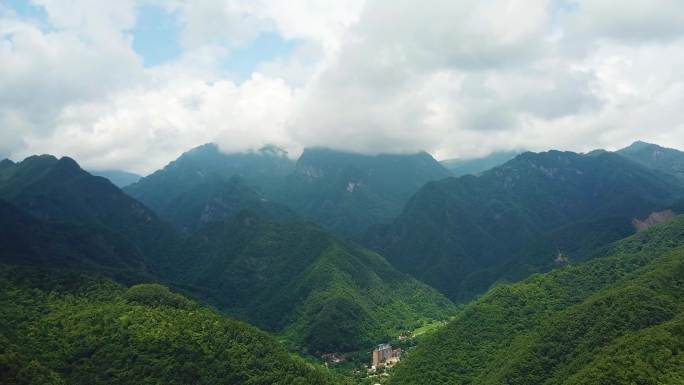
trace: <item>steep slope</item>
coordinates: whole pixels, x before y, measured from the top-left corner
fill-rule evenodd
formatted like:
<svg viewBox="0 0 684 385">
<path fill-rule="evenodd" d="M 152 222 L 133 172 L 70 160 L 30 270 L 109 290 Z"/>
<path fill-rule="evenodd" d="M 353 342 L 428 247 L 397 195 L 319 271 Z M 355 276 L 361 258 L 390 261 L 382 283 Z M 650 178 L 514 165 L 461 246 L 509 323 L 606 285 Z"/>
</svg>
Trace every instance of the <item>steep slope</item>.
<svg viewBox="0 0 684 385">
<path fill-rule="evenodd" d="M 31 157 L 0 171 L 0 196 L 12 200 L 12 205 L 0 206 L 8 215 L 1 220 L 14 228 L 0 236 L 0 250 L 7 251 L 0 259 L 5 263 L 99 271 L 133 283 L 154 272 L 153 280 L 161 280 L 217 305 L 220 309 L 274 331 L 283 332 L 299 345 L 319 351 L 331 349 L 346 350 L 369 346 L 390 335 L 397 335 L 423 321 L 446 318 L 454 306 L 434 290 L 395 270 L 380 256 L 339 241 L 315 225 L 290 222 L 297 218 L 286 209 L 266 205 L 258 194 L 244 185 L 241 178 L 205 177 L 201 183 L 175 198 L 177 222 L 195 224 L 187 234 L 179 235 L 158 219 L 154 213 L 103 178 L 91 176 L 69 158 Z M 239 214 L 247 202 L 252 210 Z"/>
<path fill-rule="evenodd" d="M 273 146 L 265 147 L 258 151 L 242 153 L 228 154 L 221 152 L 216 144 L 207 144 L 193 149 L 181 155 L 178 159 L 136 183 L 126 187 L 124 191 L 159 213 L 168 213 L 174 211 L 174 202 L 182 196 L 210 181 L 223 178 L 225 181 L 237 175 L 250 187 L 262 195 L 269 195 L 273 190 L 281 185 L 283 178 L 291 173 L 294 168 L 294 162 L 288 158 L 286 152 Z"/>
<path fill-rule="evenodd" d="M 0 266 L 0 384 L 214 384 L 329 384 L 338 383 L 327 372 L 291 355 L 271 336 L 248 325 L 225 318 L 159 285 L 139 285 L 127 289 L 106 279 L 91 275 Z"/>
<path fill-rule="evenodd" d="M 642 384 L 681 383 L 684 378 L 684 247 L 684 216 L 610 246 L 603 256 L 588 262 L 532 277 L 518 284 L 497 286 L 480 299 L 468 305 L 443 329 L 425 339 L 396 370 L 390 383 L 395 384 L 423 384 L 428 375 L 432 384 L 617 384 Z"/>
<path fill-rule="evenodd" d="M 153 212 L 137 201 L 128 196 L 106 179 L 93 176 L 81 169 L 73 159 L 65 157 L 60 159 L 47 155 L 29 157 L 21 162 L 0 169 L 0 199 L 4 199 L 42 221 L 68 223 L 101 227 L 119 235 L 146 254 L 154 254 L 162 252 L 163 246 L 168 239 L 173 236 L 169 227 L 162 223 Z"/>
<path fill-rule="evenodd" d="M 0 200 L 0 240 L 0 263 L 18 265 L 72 269 L 86 271 L 99 271 L 126 281 L 136 281 L 147 279 L 154 275 L 154 269 L 144 255 L 120 236 L 102 227 L 77 224 L 43 222 L 10 204 Z"/>
<path fill-rule="evenodd" d="M 206 176 L 201 182 L 179 195 L 163 207 L 158 207 L 158 214 L 179 229 L 186 231 L 195 230 L 210 223 L 228 221 L 235 217 L 240 211 L 247 209 L 274 220 L 291 221 L 297 220 L 297 215 L 286 207 L 269 201 L 250 187 L 238 176 L 228 178 L 215 174 Z"/>
<path fill-rule="evenodd" d="M 392 335 L 396 335 L 425 321 L 446 318 L 452 313 L 453 305 L 434 290 L 395 270 L 379 255 L 338 240 L 318 227 L 310 224 L 275 223 L 265 220 L 250 212 L 242 212 L 234 221 L 209 225 L 190 237 L 175 258 L 162 261 L 160 265 L 173 280 L 184 285 L 195 294 L 213 303 L 220 309 L 270 330 L 283 332 L 295 343 L 312 351 L 347 351 L 367 347 Z"/>
<path fill-rule="evenodd" d="M 427 182 L 447 178 L 451 174 L 426 152 L 410 155 L 384 155 L 370 156 L 319 148 L 306 149 L 297 162 L 296 171 L 289 178 L 279 201 L 290 206 L 315 222 L 344 236 L 359 237 L 370 225 L 389 222 L 397 215 L 410 196 Z"/>
<path fill-rule="evenodd" d="M 441 164 L 453 174 L 453 176 L 475 175 L 501 165 L 521 154 L 521 151 L 507 151 L 505 152 L 495 152 L 486 157 L 469 159 L 451 159 L 439 161 Z"/>
<path fill-rule="evenodd" d="M 99 171 L 90 171 L 91 175 L 100 176 L 106 178 L 119 188 L 138 182 L 143 176 L 137 174 L 119 170 L 101 170 Z"/>
<path fill-rule="evenodd" d="M 284 206 L 291 208 L 299 215 L 343 236 L 358 237 L 371 225 L 388 222 L 396 216 L 411 195 L 427 182 L 447 177 L 451 174 L 428 154 L 369 156 L 323 149 L 306 149 L 296 163 L 289 159 L 284 151 L 270 146 L 257 152 L 234 154 L 222 154 L 216 145 L 208 144 L 189 151 L 167 166 L 125 189 L 128 194 L 142 202 L 181 229 L 196 228 L 198 215 L 190 217 L 180 211 L 188 205 L 197 208 L 211 206 L 213 201 L 222 200 L 227 207 L 224 214 L 220 207 L 213 207 L 218 217 L 230 218 L 237 208 L 274 213 L 276 219 L 282 217 Z M 223 190 L 233 190 L 223 197 L 217 183 L 228 184 L 236 175 L 241 182 L 239 189 L 224 186 Z M 256 207 L 257 199 L 262 207 Z"/>
<path fill-rule="evenodd" d="M 617 153 L 647 167 L 672 175 L 684 182 L 684 152 L 674 149 L 662 147 L 658 145 L 637 141 L 631 145 L 616 152 Z"/>
<path fill-rule="evenodd" d="M 635 233 L 632 220 L 647 218 L 651 213 L 674 208 L 682 194 L 680 185 L 671 177 L 645 168 L 618 155 L 606 152 L 583 155 L 567 152 L 552 151 L 545 153 L 525 153 L 501 166 L 477 176 L 467 176 L 429 183 L 414 196 L 391 226 L 376 229 L 367 236 L 367 244 L 378 250 L 396 266 L 444 292 L 452 299 L 465 300 L 485 290 L 495 281 L 501 279 L 517 280 L 533 272 L 547 270 L 570 259 L 581 260 L 587 257 L 587 251 Z"/>
</svg>

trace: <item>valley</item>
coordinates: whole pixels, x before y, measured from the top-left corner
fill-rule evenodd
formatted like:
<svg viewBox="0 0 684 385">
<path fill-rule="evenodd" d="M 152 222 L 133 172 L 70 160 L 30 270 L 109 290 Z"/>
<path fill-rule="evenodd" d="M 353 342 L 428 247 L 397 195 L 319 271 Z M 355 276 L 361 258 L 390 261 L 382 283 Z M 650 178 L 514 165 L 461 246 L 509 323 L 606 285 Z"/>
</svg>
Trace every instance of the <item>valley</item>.
<svg viewBox="0 0 684 385">
<path fill-rule="evenodd" d="M 684 153 L 641 142 L 619 151 L 521 153 L 493 168 L 471 175 L 455 176 L 427 153 L 369 156 L 318 148 L 305 150 L 297 161 L 272 145 L 254 152 L 227 154 L 211 143 L 188 151 L 162 169 L 121 188 L 107 180 L 84 171 L 74 159 L 43 155 L 0 162 L 0 277 L 2 312 L 0 382 L 22 384 L 228 383 L 233 384 L 424 384 L 427 377 L 431 384 L 581 384 L 624 379 L 614 383 L 629 384 L 646 377 L 662 383 L 676 383 L 684 378 L 681 362 L 684 260 L 684 187 L 678 165 Z"/>
</svg>

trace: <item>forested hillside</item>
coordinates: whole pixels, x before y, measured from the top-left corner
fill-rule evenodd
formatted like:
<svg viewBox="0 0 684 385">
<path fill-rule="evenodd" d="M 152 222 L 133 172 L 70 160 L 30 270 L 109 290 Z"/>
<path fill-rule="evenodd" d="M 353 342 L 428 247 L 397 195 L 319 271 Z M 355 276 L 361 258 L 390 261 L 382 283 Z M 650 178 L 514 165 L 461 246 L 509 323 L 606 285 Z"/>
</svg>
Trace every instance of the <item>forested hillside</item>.
<svg viewBox="0 0 684 385">
<path fill-rule="evenodd" d="M 396 270 L 379 255 L 338 239 L 316 225 L 303 222 L 287 208 L 264 201 L 239 178 L 209 178 L 174 199 L 176 223 L 190 224 L 183 232 L 176 231 L 161 220 L 154 213 L 103 178 L 91 176 L 70 159 L 43 156 L 8 165 L 0 184 L 0 194 L 16 203 L 0 201 L 0 222 L 8 228 L 0 236 L 0 263 L 98 272 L 128 283 L 156 281 L 162 282 L 214 305 L 224 312 L 285 336 L 293 347 L 305 352 L 346 351 L 366 348 L 430 321 L 445 319 L 453 313 L 453 304 L 435 290 Z M 197 196 L 207 201 L 208 205 L 195 205 Z"/>
<path fill-rule="evenodd" d="M 637 141 L 631 145 L 616 152 L 621 155 L 645 166 L 662 172 L 670 174 L 684 181 L 684 152 L 678 150 L 640 141 Z"/>
<path fill-rule="evenodd" d="M 391 221 L 398 214 L 410 196 L 427 182 L 447 177 L 451 174 L 427 153 L 408 155 L 383 155 L 371 156 L 324 149 L 306 149 L 296 162 L 288 158 L 286 153 L 274 147 L 268 147 L 256 152 L 223 154 L 215 144 L 208 144 L 189 151 L 162 169 L 125 188 L 126 192 L 145 204 L 178 228 L 186 230 L 207 222 L 202 220 L 205 212 L 220 218 L 229 218 L 242 208 L 271 213 L 274 218 L 283 218 L 283 206 L 288 207 L 305 219 L 313 221 L 341 236 L 359 238 L 370 225 Z"/>
<path fill-rule="evenodd" d="M 248 325 L 224 317 L 159 285 L 147 284 L 126 288 L 100 276 L 45 270 L 0 266 L 0 350 L 0 383 L 28 385 L 49 384 L 91 385 L 102 384 L 293 384 L 299 385 L 339 383 L 329 373 L 287 353 L 275 338 Z"/>
<path fill-rule="evenodd" d="M 40 220 L 49 222 L 75 224 L 102 228 L 119 236 L 131 245 L 145 254 L 153 255 L 163 253 L 173 236 L 170 226 L 160 221 L 156 214 L 139 202 L 125 194 L 105 178 L 94 176 L 83 170 L 73 159 L 65 157 L 58 159 L 50 155 L 30 156 L 18 163 L 0 167 L 0 198 L 9 202 Z"/>
<path fill-rule="evenodd" d="M 248 211 L 243 211 L 233 221 L 210 225 L 188 238 L 175 259 L 166 260 L 159 263 L 172 281 L 190 288 L 195 293 L 228 313 L 237 315 L 261 327 L 285 333 L 294 343 L 312 352 L 347 351 L 365 348 L 416 327 L 422 323 L 449 317 L 453 311 L 453 305 L 439 293 L 405 274 L 398 272 L 379 255 L 339 240 L 314 224 L 280 223 L 272 222 Z"/>
<path fill-rule="evenodd" d="M 230 218 L 241 209 L 255 209 L 260 205 L 269 206 L 267 201 L 276 189 L 280 189 L 284 178 L 294 170 L 294 162 L 288 158 L 285 152 L 273 146 L 265 147 L 258 151 L 232 154 L 225 154 L 214 144 L 207 144 L 190 150 L 163 168 L 133 184 L 124 188 L 125 192 L 152 209 L 163 218 L 182 229 L 194 229 L 199 224 L 210 222 L 203 214 L 215 217 Z"/>
<path fill-rule="evenodd" d="M 431 384 L 672 384 L 684 381 L 684 263 L 684 215 L 672 221 L 619 242 L 602 252 L 603 256 L 592 261 L 531 277 L 520 283 L 498 286 L 476 301 L 468 305 L 444 328 L 422 342 L 396 370 L 392 377 L 391 384 L 425 384 L 425 378 L 431 378 Z"/>
<path fill-rule="evenodd" d="M 148 258 L 119 234 L 111 231 L 105 227 L 85 224 L 65 223 L 53 223 L 40 220 L 7 202 L 0 200 L 0 263 L 18 265 L 96 271 L 110 275 L 127 282 L 149 279 L 155 275 L 155 270 Z"/>
<path fill-rule="evenodd" d="M 652 213 L 670 209 L 679 210 L 683 190 L 681 184 L 672 176 L 648 169 L 617 154 L 601 152 L 584 155 L 568 152 L 551 151 L 546 153 L 525 153 L 501 166 L 477 176 L 467 176 L 428 183 L 409 202 L 400 216 L 389 226 L 374 229 L 367 237 L 366 244 L 380 251 L 394 265 L 442 291 L 454 300 L 462 301 L 484 291 L 497 280 L 517 280 L 534 272 L 547 270 L 570 261 L 584 260 L 596 248 L 634 233 L 633 220 L 646 218 Z"/>
<path fill-rule="evenodd" d="M 297 162 L 295 171 L 287 180 L 277 199 L 313 221 L 334 232 L 350 238 L 360 238 L 368 227 L 375 224 L 390 222 L 401 210 L 410 197 L 427 182 L 445 178 L 452 175 L 430 155 L 424 152 L 410 155 L 381 155 L 372 156 L 343 152 L 320 148 L 306 149 Z"/>
</svg>

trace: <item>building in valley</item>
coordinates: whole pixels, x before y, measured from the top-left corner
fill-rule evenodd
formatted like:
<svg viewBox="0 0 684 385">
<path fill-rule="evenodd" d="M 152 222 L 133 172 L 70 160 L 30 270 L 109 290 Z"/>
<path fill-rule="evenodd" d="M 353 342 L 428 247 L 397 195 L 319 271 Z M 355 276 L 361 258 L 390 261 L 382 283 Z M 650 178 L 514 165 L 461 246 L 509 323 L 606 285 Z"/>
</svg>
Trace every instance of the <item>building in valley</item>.
<svg viewBox="0 0 684 385">
<path fill-rule="evenodd" d="M 400 360 L 401 355 L 402 351 L 400 348 L 392 349 L 392 346 L 388 343 L 384 344 L 381 344 L 373 351 L 372 356 L 372 364 L 371 369 L 376 369 L 384 367 L 390 367 Z"/>
</svg>

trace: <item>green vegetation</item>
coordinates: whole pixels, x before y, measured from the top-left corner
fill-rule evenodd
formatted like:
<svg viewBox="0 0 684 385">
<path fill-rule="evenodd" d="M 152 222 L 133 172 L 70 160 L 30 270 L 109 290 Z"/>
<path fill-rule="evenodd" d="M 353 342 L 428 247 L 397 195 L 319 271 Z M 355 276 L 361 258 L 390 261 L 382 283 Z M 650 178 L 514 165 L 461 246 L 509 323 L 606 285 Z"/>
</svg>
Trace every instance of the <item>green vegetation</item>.
<svg viewBox="0 0 684 385">
<path fill-rule="evenodd" d="M 31 156 L 21 162 L 0 167 L 0 199 L 5 200 L 39 220 L 52 223 L 76 225 L 105 231 L 118 238 L 120 244 L 125 242 L 129 247 L 149 256 L 166 252 L 165 247 L 170 244 L 174 236 L 171 228 L 159 220 L 156 214 L 134 199 L 125 194 L 105 178 L 93 176 L 81 169 L 74 160 L 66 157 L 59 159 L 49 155 Z M 113 237 L 107 236 L 109 242 Z"/>
<path fill-rule="evenodd" d="M 425 338 L 396 368 L 391 379 L 391 384 L 424 384 L 424 378 L 431 378 L 431 384 L 667 384 L 682 383 L 684 377 L 684 215 L 670 222 L 617 243 L 605 251 L 604 256 L 585 263 L 534 276 L 520 283 L 495 287 L 481 298 L 468 305 L 443 329 Z"/>
<path fill-rule="evenodd" d="M 161 282 L 214 305 L 226 313 L 288 337 L 293 347 L 306 353 L 350 351 L 368 347 L 423 323 L 446 318 L 453 312 L 453 305 L 437 292 L 392 268 L 381 256 L 339 240 L 313 224 L 272 222 L 296 217 L 288 210 L 267 205 L 238 178 L 206 177 L 203 182 L 173 200 L 179 221 L 188 221 L 188 233 L 178 233 L 163 223 L 150 211 L 103 178 L 94 177 L 83 171 L 71 160 L 44 156 L 30 158 L 18 164 L 4 162 L 0 170 L 0 194 L 13 203 L 0 201 L 0 223 L 9 230 L 0 233 L 0 263 L 101 272 L 128 284 L 153 281 Z M 210 204 L 195 205 L 194 196 L 208 199 Z M 190 230 L 201 224 L 198 215 L 208 220 L 200 230 Z M 239 207 L 247 201 L 254 210 L 246 211 Z M 209 212 L 209 206 L 222 208 Z"/>
<path fill-rule="evenodd" d="M 82 224 L 44 222 L 30 215 L 11 204 L 0 199 L 0 263 L 10 264 L 96 271 L 102 272 L 126 282 L 133 282 L 148 279 L 155 274 L 146 259 L 141 253 L 121 236 L 101 226 Z"/>
<path fill-rule="evenodd" d="M 633 234 L 632 220 L 646 218 L 653 212 L 669 209 L 680 209 L 677 205 L 684 192 L 682 185 L 673 178 L 646 168 L 613 153 L 601 152 L 584 155 L 568 152 L 551 151 L 546 153 L 525 153 L 501 166 L 476 176 L 467 176 L 428 183 L 409 202 L 401 215 L 389 226 L 375 229 L 366 238 L 366 244 L 379 251 L 395 266 L 440 290 L 453 300 L 462 302 L 484 292 L 496 282 L 519 280 L 533 273 L 547 271 L 556 267 L 559 251 L 565 261 L 576 262 L 588 259 L 595 249 Z"/>
<path fill-rule="evenodd" d="M 140 285 L 127 289 L 105 278 L 84 274 L 1 266 L 0 274 L 0 384 L 88 384 L 295 384 L 302 385 L 339 383 L 331 374 L 290 354 L 271 336 L 243 323 L 225 318 L 158 285 Z"/>
<path fill-rule="evenodd" d="M 451 174 L 428 154 L 369 156 L 323 149 L 306 149 L 296 163 L 288 158 L 283 150 L 270 146 L 256 152 L 223 154 L 215 144 L 207 144 L 189 151 L 162 169 L 125 188 L 126 192 L 146 205 L 180 229 L 195 229 L 200 224 L 230 219 L 243 208 L 271 215 L 275 219 L 293 219 L 287 216 L 281 205 L 288 207 L 301 216 L 345 237 L 360 238 L 369 226 L 390 221 L 399 213 L 406 202 L 425 182 L 446 178 Z"/>
<path fill-rule="evenodd" d="M 159 261 L 158 264 L 171 279 L 222 310 L 269 330 L 282 332 L 299 348 L 303 348 L 310 353 L 351 351 L 366 348 L 430 321 L 445 319 L 453 313 L 453 305 L 439 293 L 391 267 L 380 255 L 339 240 L 313 224 L 287 224 L 270 222 L 250 212 L 242 212 L 234 221 L 211 225 L 190 237 L 175 258 Z M 193 260 L 185 257 L 194 254 Z"/>
<path fill-rule="evenodd" d="M 427 182 L 449 177 L 451 174 L 431 156 L 425 152 L 408 155 L 382 155 L 372 156 L 342 152 L 321 148 L 306 149 L 298 160 L 294 173 L 288 178 L 279 195 L 272 198 L 287 205 L 323 227 L 343 236 L 359 240 L 369 227 L 376 224 L 389 222 L 400 213 L 409 198 Z"/>
</svg>

